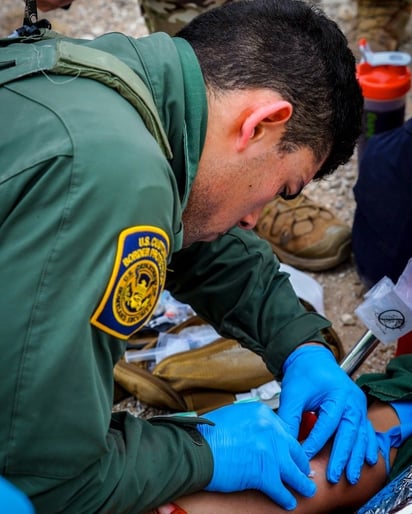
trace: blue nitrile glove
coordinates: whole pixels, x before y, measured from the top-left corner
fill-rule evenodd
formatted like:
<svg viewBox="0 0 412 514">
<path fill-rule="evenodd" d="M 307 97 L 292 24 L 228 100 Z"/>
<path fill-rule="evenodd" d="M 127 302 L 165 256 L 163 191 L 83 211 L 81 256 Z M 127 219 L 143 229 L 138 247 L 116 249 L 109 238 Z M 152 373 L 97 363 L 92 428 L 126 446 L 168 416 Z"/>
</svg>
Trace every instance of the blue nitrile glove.
<svg viewBox="0 0 412 514">
<path fill-rule="evenodd" d="M 214 461 L 214 467 L 212 479 L 206 488 L 207 491 L 224 492 L 232 492 L 250 489 L 256 489 L 266 494 L 282 507 L 288 510 L 294 509 L 298 503 L 285 484 L 304 496 L 313 496 L 316 491 L 316 486 L 308 476 L 310 472 L 309 461 L 297 440 L 289 434 L 280 418 L 267 406 L 259 402 L 251 402 L 228 405 L 201 416 L 212 421 L 216 425 L 199 424 L 197 427 L 210 446 Z"/>
<path fill-rule="evenodd" d="M 327 480 L 337 484 L 345 468 L 348 481 L 353 485 L 358 482 L 364 461 L 371 465 L 376 464 L 378 457 L 378 446 L 375 432 L 367 417 L 367 404 L 366 397 L 362 391 L 338 365 L 331 351 L 324 347 L 313 345 L 306 345 L 298 348 L 290 354 L 283 366 L 284 377 L 281 384 L 280 406 L 278 413 L 288 426 L 292 435 L 297 436 L 303 412 L 314 411 L 318 418 L 309 435 L 302 445 L 307 455 L 310 459 L 320 451 L 331 436 L 336 432 L 327 469 Z"/>
<path fill-rule="evenodd" d="M 396 413 L 400 421 L 400 425 L 393 427 L 386 432 L 378 432 L 377 434 L 379 449 L 385 459 L 386 472 L 388 475 L 390 471 L 390 452 L 391 448 L 399 448 L 405 440 L 412 436 L 412 401 L 394 401 L 389 403 Z"/>
<path fill-rule="evenodd" d="M 0 512 L 18 514 L 34 514 L 34 509 L 25 494 L 18 489 L 13 485 L 2 477 L 0 477 Z"/>
<path fill-rule="evenodd" d="M 389 476 L 390 468 L 390 452 L 391 448 L 399 448 L 404 441 L 412 435 L 412 423 L 404 425 L 400 425 L 393 427 L 386 432 L 377 432 L 377 434 L 379 449 L 385 461 L 386 472 Z"/>
</svg>

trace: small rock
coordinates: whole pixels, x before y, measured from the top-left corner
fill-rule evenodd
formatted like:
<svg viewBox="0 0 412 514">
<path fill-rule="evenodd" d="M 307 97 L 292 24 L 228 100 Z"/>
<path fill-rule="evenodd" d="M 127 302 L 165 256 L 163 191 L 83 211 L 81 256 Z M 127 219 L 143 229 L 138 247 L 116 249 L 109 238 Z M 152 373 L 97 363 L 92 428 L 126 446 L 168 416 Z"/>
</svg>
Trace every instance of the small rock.
<svg viewBox="0 0 412 514">
<path fill-rule="evenodd" d="M 356 325 L 356 321 L 355 317 L 351 314 L 347 313 L 345 313 L 341 316 L 341 320 L 344 326 L 352 326 Z"/>
</svg>

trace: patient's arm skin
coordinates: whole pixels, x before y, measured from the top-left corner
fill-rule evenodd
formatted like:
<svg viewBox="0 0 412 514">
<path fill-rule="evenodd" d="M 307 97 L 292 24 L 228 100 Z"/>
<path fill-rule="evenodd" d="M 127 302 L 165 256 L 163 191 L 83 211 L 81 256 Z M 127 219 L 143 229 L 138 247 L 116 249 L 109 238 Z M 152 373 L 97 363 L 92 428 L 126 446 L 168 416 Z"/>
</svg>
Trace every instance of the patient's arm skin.
<svg viewBox="0 0 412 514">
<path fill-rule="evenodd" d="M 329 444 L 311 462 L 311 467 L 314 472 L 313 480 L 317 483 L 317 492 L 313 498 L 307 498 L 296 495 L 298 502 L 297 508 L 293 510 L 293 514 L 318 514 L 338 512 L 342 507 L 344 512 L 357 509 L 367 501 L 385 485 L 386 476 L 384 459 L 380 455 L 378 463 L 374 466 L 364 465 L 360 480 L 356 485 L 350 485 L 343 477 L 336 485 L 328 482 L 325 475 L 329 454 Z M 257 514 L 279 514 L 289 512 L 274 504 L 268 497 L 257 491 L 245 491 L 243 492 L 226 494 L 218 493 L 201 492 L 178 499 L 174 503 L 190 514 Z M 376 431 L 384 432 L 394 426 L 399 425 L 399 420 L 394 410 L 387 404 L 377 402 L 368 410 L 368 415 Z M 171 511 L 160 508 L 153 513 L 164 514 Z M 396 455 L 396 449 L 391 449 L 391 463 Z"/>
</svg>

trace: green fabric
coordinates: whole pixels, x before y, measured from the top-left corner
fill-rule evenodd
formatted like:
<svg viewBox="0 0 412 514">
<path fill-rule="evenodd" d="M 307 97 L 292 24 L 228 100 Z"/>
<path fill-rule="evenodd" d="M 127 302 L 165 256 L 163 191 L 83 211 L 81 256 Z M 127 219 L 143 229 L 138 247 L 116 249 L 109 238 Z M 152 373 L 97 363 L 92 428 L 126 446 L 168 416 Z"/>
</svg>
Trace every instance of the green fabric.
<svg viewBox="0 0 412 514">
<path fill-rule="evenodd" d="M 28 47 L 35 50 L 32 55 L 23 45 L 17 45 L 4 49 L 2 53 L 3 64 L 3 72 L 0 77 L 0 85 L 8 83 L 37 72 L 46 72 L 54 74 L 88 78 L 101 82 L 117 91 L 130 103 L 134 106 L 144 121 L 148 129 L 156 140 L 168 159 L 172 159 L 172 153 L 166 136 L 164 132 L 150 93 L 139 76 L 120 60 L 112 54 L 59 39 L 53 40 L 48 39 L 46 44 Z"/>
<path fill-rule="evenodd" d="M 38 512 L 95 512 L 107 500 L 127 511 L 128 504 L 144 509 L 155 500 L 163 501 L 205 485 L 210 478 L 212 465 L 209 447 L 196 445 L 184 430 L 164 428 L 150 429 L 146 422 L 133 418 L 124 432 L 130 431 L 139 448 L 133 453 L 119 432 L 109 430 L 113 392 L 112 368 L 124 351 L 125 343 L 91 326 L 89 320 L 102 296 L 112 270 L 118 235 L 124 228 L 140 225 L 160 227 L 170 237 L 172 253 L 181 245 L 181 208 L 177 183 L 170 165 L 133 107 L 115 91 L 93 80 L 42 74 L 31 78 L 10 83 L 0 89 L 2 119 L 0 145 L 0 281 L 3 293 L 0 302 L 2 356 L 0 371 L 5 380 L 0 393 L 0 404 L 2 408 L 0 461 L 3 474 L 29 494 Z M 164 73 L 163 62 L 168 69 L 168 87 L 174 83 L 176 120 L 184 116 L 183 83 L 178 55 L 169 37 L 157 44 L 162 50 L 157 75 Z M 111 35 L 113 41 L 137 66 L 136 50 L 126 37 Z M 174 115 L 170 112 L 171 145 L 184 140 L 182 125 L 174 125 Z M 132 479 L 139 484 L 128 497 L 117 493 Z M 161 451 L 153 462 L 153 448 Z M 157 100 L 168 97 L 158 90 Z M 159 471 L 164 465 L 162 479 L 159 483 Z"/>
<path fill-rule="evenodd" d="M 375 373 L 362 375 L 357 382 L 367 394 L 370 399 L 377 399 L 386 402 L 390 402 L 398 400 L 407 401 L 412 401 L 412 353 L 398 356 L 390 360 L 386 368 L 385 373 Z M 394 478 L 404 469 L 412 464 L 412 438 L 409 438 L 400 448 L 390 474 L 390 479 Z"/>
<path fill-rule="evenodd" d="M 57 49 L 57 57 L 56 64 L 50 69 L 53 73 L 78 76 L 98 80 L 116 90 L 134 106 L 144 121 L 148 129 L 155 138 L 169 160 L 172 156 L 171 150 L 154 105 L 152 97 L 141 79 L 127 66 L 111 54 L 90 48 L 81 47 L 65 41 L 58 41 L 56 45 Z"/>
<path fill-rule="evenodd" d="M 168 275 L 167 287 L 178 299 L 193 306 L 196 312 L 213 325 L 224 336 L 237 339 L 240 343 L 261 355 L 271 372 L 277 377 L 281 377 L 282 364 L 291 351 L 304 342 L 311 341 L 325 342 L 319 330 L 330 325 L 328 321 L 317 314 L 306 311 L 293 292 L 287 273 L 279 272 L 279 262 L 273 254 L 269 244 L 259 239 L 253 232 L 234 228 L 225 235 L 212 243 L 198 243 L 175 254 L 169 267 L 173 272 Z"/>
<path fill-rule="evenodd" d="M 205 86 L 194 53 L 185 42 L 174 41 L 163 33 L 136 40 L 114 32 L 91 41 L 68 40 L 73 43 L 113 54 L 142 80 L 151 94 L 173 155 L 168 161 L 133 105 L 112 88 L 89 78 L 42 73 L 0 87 L 0 283 L 1 377 L 0 462 L 2 473 L 30 496 L 38 512 L 96 512 L 104 505 L 113 512 L 137 512 L 205 486 L 214 468 L 208 446 L 194 443 L 189 431 L 171 421 L 153 425 L 145 421 L 122 415 L 110 429 L 113 392 L 113 367 L 125 350 L 125 342 L 89 322 L 108 286 L 116 259 L 119 234 L 130 227 L 151 226 L 161 230 L 170 242 L 168 283 L 177 296 L 190 303 L 225 335 L 236 338 L 263 356 L 272 372 L 279 375 L 284 358 L 299 344 L 308 340 L 323 340 L 318 331 L 329 322 L 301 307 L 285 274 L 279 273 L 270 247 L 253 233 L 234 229 L 213 244 L 198 244 L 182 251 L 182 211 L 195 176 L 205 136 L 207 113 Z M 16 47 L 35 57 L 37 46 L 13 44 L 4 50 L 5 61 Z M 35 44 L 48 45 L 48 39 Z"/>
<path fill-rule="evenodd" d="M 176 482 L 183 483 L 186 493 L 194 492 L 210 481 L 213 463 L 209 450 L 198 440 L 203 438 L 192 426 L 199 421 L 185 420 L 183 425 L 174 419 L 150 420 L 138 420 L 128 413 L 122 412 L 113 414 L 112 422 L 107 434 L 107 456 L 91 464 L 78 476 L 62 481 L 52 477 L 44 477 L 10 476 L 11 480 L 20 488 L 30 493 L 32 488 L 41 489 L 32 499 L 38 514 L 60 512 L 67 514 L 87 514 L 96 512 L 116 514 L 120 513 L 140 514 L 167 502 L 176 497 Z M 202 467 L 210 471 L 201 482 L 198 471 Z M 151 445 L 150 458 L 147 449 L 147 445 Z M 170 477 L 179 477 L 174 480 Z M 194 438 L 195 433 L 199 438 Z"/>
<path fill-rule="evenodd" d="M 365 391 L 368 395 L 375 398 L 386 402 L 399 400 L 406 401 L 412 401 L 412 353 L 402 355 L 390 360 L 384 373 L 371 373 L 360 376 L 357 382 Z"/>
<path fill-rule="evenodd" d="M 185 97 L 186 119 L 188 123 L 185 133 L 185 137 L 187 140 L 184 145 L 186 153 L 186 169 L 185 194 L 182 200 L 182 204 L 183 210 L 187 203 L 191 187 L 197 171 L 200 151 L 203 146 L 206 133 L 207 121 L 207 111 L 204 107 L 204 99 L 199 93 L 204 82 L 197 63 L 193 58 L 193 51 L 190 45 L 184 40 L 180 38 L 174 38 L 173 40 L 179 53 L 179 56 L 182 63 L 182 70 L 185 83 L 190 84 L 196 84 L 200 87 L 190 88 L 185 88 Z"/>
</svg>

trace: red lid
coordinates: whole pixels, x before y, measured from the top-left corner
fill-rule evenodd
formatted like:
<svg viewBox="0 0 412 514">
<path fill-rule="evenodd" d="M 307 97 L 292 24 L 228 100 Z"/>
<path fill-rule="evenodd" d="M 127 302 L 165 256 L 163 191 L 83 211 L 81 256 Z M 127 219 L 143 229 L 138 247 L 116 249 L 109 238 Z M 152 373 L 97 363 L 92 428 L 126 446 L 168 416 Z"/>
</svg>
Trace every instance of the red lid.
<svg viewBox="0 0 412 514">
<path fill-rule="evenodd" d="M 363 97 L 379 100 L 387 100 L 402 97 L 409 91 L 411 83 L 411 72 L 407 66 L 382 65 L 373 67 L 365 61 L 357 65 L 357 78 L 362 90 Z"/>
</svg>

